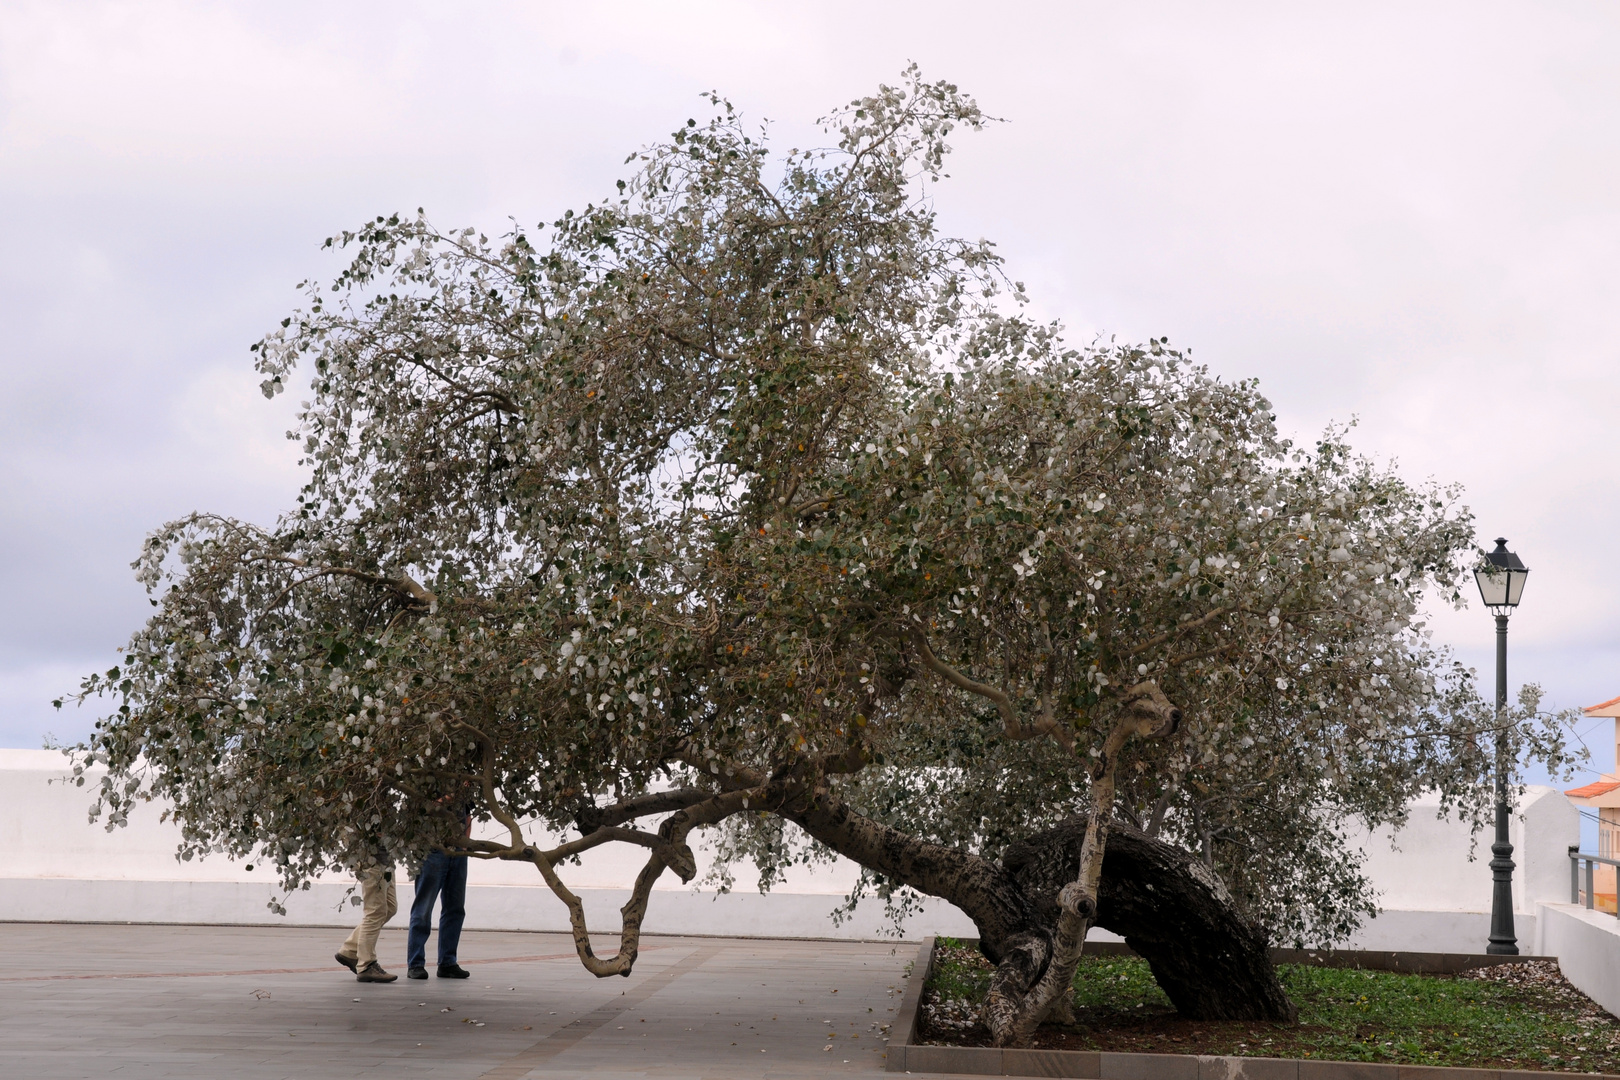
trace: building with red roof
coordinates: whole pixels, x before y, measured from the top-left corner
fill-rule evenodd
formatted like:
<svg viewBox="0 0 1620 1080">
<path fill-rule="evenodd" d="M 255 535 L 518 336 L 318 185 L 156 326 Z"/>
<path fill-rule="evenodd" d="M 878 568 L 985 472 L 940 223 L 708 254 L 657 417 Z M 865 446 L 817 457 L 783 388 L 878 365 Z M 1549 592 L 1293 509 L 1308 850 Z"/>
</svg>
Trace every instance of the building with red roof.
<svg viewBox="0 0 1620 1080">
<path fill-rule="evenodd" d="M 1566 796 L 1574 803 L 1596 809 L 1598 814 L 1599 834 L 1599 856 L 1620 859 L 1620 696 L 1609 700 L 1583 709 L 1584 715 L 1596 718 L 1610 718 L 1614 720 L 1617 772 L 1603 774 L 1597 781 L 1565 791 Z M 1599 866 L 1596 870 L 1593 889 L 1596 906 L 1615 911 L 1618 892 L 1615 867 Z"/>
</svg>

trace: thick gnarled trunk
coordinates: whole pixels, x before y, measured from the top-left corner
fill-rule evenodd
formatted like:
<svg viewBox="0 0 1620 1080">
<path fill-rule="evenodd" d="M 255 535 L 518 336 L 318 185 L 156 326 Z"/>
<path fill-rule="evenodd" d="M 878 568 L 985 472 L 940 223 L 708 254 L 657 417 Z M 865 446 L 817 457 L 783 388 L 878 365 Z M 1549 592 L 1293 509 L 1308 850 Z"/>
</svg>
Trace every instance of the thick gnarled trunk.
<svg viewBox="0 0 1620 1080">
<path fill-rule="evenodd" d="M 1102 862 L 1094 924 L 1121 935 L 1150 965 L 1161 987 L 1181 1014 L 1191 1019 L 1291 1021 L 1296 1016 L 1269 959 L 1264 935 L 1241 916 L 1221 883 L 1194 856 L 1118 823 L 1111 829 Z M 1060 892 L 1078 879 L 1087 822 L 1081 817 L 1010 846 L 999 863 L 953 848 L 924 842 L 855 813 L 837 797 L 825 793 L 782 807 L 783 815 L 835 850 L 896 881 L 953 903 L 971 917 L 980 931 L 980 948 L 998 967 L 997 978 L 1006 994 L 1028 993 L 1046 973 L 1057 943 Z"/>
<path fill-rule="evenodd" d="M 1189 1019 L 1291 1021 L 1296 1015 L 1270 961 L 1266 936 L 1241 916 L 1221 882 L 1194 855 L 1116 822 L 1104 857 L 1095 925 L 1124 937 L 1128 945 L 1149 963 L 1157 981 L 1178 1011 Z M 1059 892 L 1078 875 L 1086 822 L 1079 818 L 1009 846 L 1000 864 L 1034 908 L 1036 928 L 1056 924 Z M 984 938 L 980 945 L 992 961 L 1001 962 Z"/>
<path fill-rule="evenodd" d="M 1044 969 L 1033 983 L 1025 981 L 1027 962 L 1018 965 L 1016 970 L 998 970 L 987 995 L 983 1017 L 996 1045 L 1028 1045 L 1041 1022 L 1057 1007 L 1061 1015 L 1069 1015 L 1070 988 L 1079 965 L 1087 933 L 1097 917 L 1100 884 L 1115 800 L 1115 768 L 1120 751 L 1133 734 L 1144 733 L 1149 722 L 1129 716 L 1110 732 L 1093 765 L 1091 792 L 1093 808 L 1083 835 L 1078 867 L 1074 878 L 1058 890 L 1056 917 L 1049 933 Z M 1180 719 L 1180 710 L 1172 710 L 1166 725 L 1171 731 Z"/>
</svg>

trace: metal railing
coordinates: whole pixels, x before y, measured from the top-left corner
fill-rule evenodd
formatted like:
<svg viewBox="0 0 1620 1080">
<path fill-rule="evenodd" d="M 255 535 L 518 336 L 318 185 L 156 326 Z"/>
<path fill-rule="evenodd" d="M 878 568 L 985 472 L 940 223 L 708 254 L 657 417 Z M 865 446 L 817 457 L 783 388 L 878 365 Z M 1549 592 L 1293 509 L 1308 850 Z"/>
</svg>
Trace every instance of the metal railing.
<svg viewBox="0 0 1620 1080">
<path fill-rule="evenodd" d="M 1572 845 L 1567 849 L 1571 863 L 1571 904 L 1582 904 L 1582 895 L 1584 891 L 1584 906 L 1588 909 L 1595 909 L 1594 872 L 1597 864 L 1620 868 L 1620 859 L 1581 853 L 1577 845 Z M 1620 904 L 1617 904 L 1616 917 L 1620 919 Z M 1617 870 L 1617 882 L 1620 882 L 1620 870 Z M 1584 890 L 1582 888 L 1583 868 L 1584 863 Z"/>
</svg>

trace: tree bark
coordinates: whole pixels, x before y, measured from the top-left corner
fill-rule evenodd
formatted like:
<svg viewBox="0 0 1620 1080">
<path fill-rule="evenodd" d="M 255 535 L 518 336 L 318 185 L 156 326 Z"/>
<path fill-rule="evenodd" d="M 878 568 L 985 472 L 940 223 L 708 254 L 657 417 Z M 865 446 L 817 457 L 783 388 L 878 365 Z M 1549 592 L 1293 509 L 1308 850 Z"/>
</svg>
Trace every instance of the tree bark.
<svg viewBox="0 0 1620 1080">
<path fill-rule="evenodd" d="M 1111 729 L 1093 763 L 1091 790 L 1092 809 L 1084 829 L 1076 877 L 1057 892 L 1057 917 L 1050 930 L 1045 969 L 1036 983 L 1027 984 L 1000 970 L 993 979 L 985 1003 L 984 1016 L 996 1046 L 1028 1046 L 1040 1024 L 1057 1008 L 1065 1012 L 1088 932 L 1096 919 L 1103 865 L 1112 823 L 1116 791 L 1115 774 L 1119 753 L 1132 735 L 1155 735 L 1172 733 L 1182 717 L 1179 709 L 1172 708 L 1154 683 L 1142 684 L 1140 696 L 1163 704 L 1163 726 L 1151 715 L 1133 715 L 1133 709 Z"/>
<path fill-rule="evenodd" d="M 1157 981 L 1178 1011 L 1189 1019 L 1291 1021 L 1297 1017 L 1269 958 L 1266 935 L 1241 916 L 1221 882 L 1197 857 L 1122 824 L 1113 825 L 1104 859 L 1095 925 L 1118 934 L 1149 963 Z M 1056 924 L 1059 891 L 1076 877 L 1086 826 L 1084 818 L 1074 820 L 1009 846 L 1000 864 L 1035 908 L 1037 927 Z M 986 948 L 986 956 L 999 963 L 998 957 Z"/>
<path fill-rule="evenodd" d="M 1121 824 L 1114 824 L 1105 854 L 1095 924 L 1118 934 L 1149 963 L 1157 981 L 1180 1013 L 1190 1019 L 1292 1021 L 1296 1015 L 1269 960 L 1265 935 L 1241 916 L 1220 881 L 1192 855 Z M 860 815 L 834 796 L 824 792 L 787 802 L 778 812 L 833 849 L 900 884 L 949 901 L 970 916 L 980 932 L 980 948 L 1008 983 L 1033 988 L 1051 959 L 1059 914 L 1058 893 L 1077 877 L 1087 820 L 1079 818 L 1010 846 L 999 863 L 958 849 L 925 842 Z"/>
<path fill-rule="evenodd" d="M 953 847 L 930 843 L 858 814 L 839 798 L 823 792 L 786 802 L 777 812 L 832 849 L 897 883 L 951 902 L 971 918 L 984 938 L 1004 942 L 1027 930 L 1037 916 L 1021 885 L 993 861 Z"/>
</svg>

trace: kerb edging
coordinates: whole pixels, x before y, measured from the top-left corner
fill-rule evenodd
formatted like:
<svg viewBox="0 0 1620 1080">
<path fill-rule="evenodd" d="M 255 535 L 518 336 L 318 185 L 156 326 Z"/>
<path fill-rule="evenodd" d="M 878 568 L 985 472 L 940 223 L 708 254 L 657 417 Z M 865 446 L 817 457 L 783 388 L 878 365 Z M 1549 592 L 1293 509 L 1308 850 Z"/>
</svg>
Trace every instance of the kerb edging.
<svg viewBox="0 0 1620 1080">
<path fill-rule="evenodd" d="M 885 1062 L 885 1072 L 908 1072 L 908 1051 L 921 1048 L 912 1046 L 924 988 L 932 972 L 936 936 L 927 936 L 922 939 L 891 1031 Z"/>
<path fill-rule="evenodd" d="M 1203 1055 L 1187 1055 L 915 1045 L 914 1041 L 924 988 L 933 971 L 936 937 L 923 937 L 890 1036 L 884 1070 L 890 1073 L 926 1072 L 972 1075 L 1071 1078 L 1075 1080 L 1548 1080 L 1579 1077 L 1583 1080 L 1620 1080 L 1620 1075 L 1484 1069 L 1360 1062 Z M 1454 972 L 1501 962 L 1522 962 L 1532 957 L 1467 957 L 1448 954 L 1409 954 L 1370 953 L 1366 967 L 1410 972 L 1444 970 Z M 1352 967 L 1343 952 L 1329 960 L 1320 953 L 1304 961 Z"/>
</svg>

